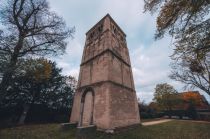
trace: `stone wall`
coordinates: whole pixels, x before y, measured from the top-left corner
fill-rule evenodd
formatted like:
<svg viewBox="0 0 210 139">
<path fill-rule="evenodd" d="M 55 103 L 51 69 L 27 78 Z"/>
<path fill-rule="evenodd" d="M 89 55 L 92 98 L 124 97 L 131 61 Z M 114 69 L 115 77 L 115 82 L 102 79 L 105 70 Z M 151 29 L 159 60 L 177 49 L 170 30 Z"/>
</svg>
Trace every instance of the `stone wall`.
<svg viewBox="0 0 210 139">
<path fill-rule="evenodd" d="M 125 88 L 119 85 L 111 84 L 110 89 L 110 128 L 120 127 L 127 126 L 141 122 L 140 121 L 138 105 L 136 97 L 136 94 L 134 90 L 131 90 L 127 88 Z"/>
<path fill-rule="evenodd" d="M 138 106 L 135 91 L 128 88 L 126 88 L 118 84 L 114 84 L 111 82 L 104 82 L 106 83 L 101 83 L 90 86 L 89 87 L 93 88 L 94 92 L 93 120 L 93 124 L 97 126 L 98 128 L 103 129 L 113 129 L 116 127 L 120 127 L 127 126 L 138 123 L 140 122 L 139 115 Z M 73 123 L 77 123 L 79 122 L 80 114 L 81 100 L 82 96 L 82 92 L 85 92 L 86 87 L 76 91 L 78 92 L 75 94 L 74 101 L 74 106 L 72 112 L 71 120 L 69 120 Z"/>
<path fill-rule="evenodd" d="M 101 83 L 90 86 L 94 91 L 94 95 L 93 116 L 93 124 L 96 125 L 97 125 L 97 127 L 105 129 L 109 127 L 109 107 L 110 109 L 109 102 L 109 85 L 110 87 L 109 83 Z M 87 87 L 83 87 L 83 88 L 78 89 L 74 97 L 74 102 L 73 106 L 72 113 L 70 120 L 71 123 L 79 123 L 80 115 L 81 101 L 83 92 L 85 92 L 86 88 Z"/>
</svg>

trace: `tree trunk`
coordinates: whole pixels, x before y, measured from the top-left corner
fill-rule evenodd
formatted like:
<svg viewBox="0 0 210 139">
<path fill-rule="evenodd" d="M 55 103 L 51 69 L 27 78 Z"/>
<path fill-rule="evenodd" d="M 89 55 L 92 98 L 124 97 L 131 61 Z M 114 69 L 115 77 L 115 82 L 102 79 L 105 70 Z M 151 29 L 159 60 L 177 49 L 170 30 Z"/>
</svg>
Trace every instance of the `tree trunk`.
<svg viewBox="0 0 210 139">
<path fill-rule="evenodd" d="M 17 61 L 12 61 L 14 62 L 9 62 L 12 63 L 8 66 L 7 70 L 3 75 L 2 82 L 1 80 L 0 87 L 0 100 L 1 102 L 4 98 L 6 94 L 7 90 L 7 89 L 9 86 L 12 76 L 13 72 L 14 72 L 14 68 L 16 64 Z"/>
<path fill-rule="evenodd" d="M 36 90 L 33 86 L 31 89 L 32 95 L 32 99 L 30 103 L 24 105 L 24 108 L 22 113 L 19 119 L 18 125 L 23 125 L 25 122 L 26 117 L 27 119 L 27 115 L 29 111 L 33 105 L 35 101 L 36 95 Z"/>
<path fill-rule="evenodd" d="M 0 85 L 0 101 L 2 101 L 3 100 L 6 93 L 7 89 L 9 85 L 9 83 L 12 78 L 12 76 L 14 72 L 16 64 L 17 64 L 18 58 L 19 53 L 23 45 L 24 36 L 21 36 L 20 34 L 17 44 L 14 49 L 14 52 L 12 53 L 10 61 L 6 70 L 7 71 L 3 73 L 3 77 L 1 82 Z"/>
<path fill-rule="evenodd" d="M 25 104 L 27 105 L 24 105 L 22 114 L 21 115 L 18 122 L 18 125 L 23 125 L 25 122 L 25 120 L 27 116 L 28 112 L 30 108 L 30 104 Z"/>
</svg>

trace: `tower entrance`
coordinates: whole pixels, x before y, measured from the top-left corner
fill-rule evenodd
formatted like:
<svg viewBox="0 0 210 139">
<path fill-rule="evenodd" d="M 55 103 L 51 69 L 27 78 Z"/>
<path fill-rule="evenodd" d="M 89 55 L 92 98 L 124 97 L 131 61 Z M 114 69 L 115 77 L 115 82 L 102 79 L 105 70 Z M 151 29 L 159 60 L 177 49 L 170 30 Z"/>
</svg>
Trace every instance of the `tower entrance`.
<svg viewBox="0 0 210 139">
<path fill-rule="evenodd" d="M 93 125 L 93 116 L 94 100 L 94 93 L 92 89 L 88 89 L 86 90 L 85 90 L 82 96 L 81 101 L 80 116 L 79 126 L 84 127 L 88 126 Z"/>
</svg>

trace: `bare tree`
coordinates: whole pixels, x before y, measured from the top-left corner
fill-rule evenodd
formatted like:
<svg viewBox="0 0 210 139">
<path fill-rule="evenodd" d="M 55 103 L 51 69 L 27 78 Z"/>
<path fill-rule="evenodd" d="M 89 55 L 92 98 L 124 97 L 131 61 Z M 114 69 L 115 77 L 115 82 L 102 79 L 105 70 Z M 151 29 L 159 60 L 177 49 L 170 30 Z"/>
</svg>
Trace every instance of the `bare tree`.
<svg viewBox="0 0 210 139">
<path fill-rule="evenodd" d="M 157 27 L 155 37 L 157 39 L 164 37 L 164 35 L 168 34 L 174 38 L 174 44 L 175 48 L 174 53 L 172 57 L 173 62 L 172 64 L 172 73 L 170 77 L 175 80 L 186 84 L 186 87 L 197 87 L 204 91 L 210 95 L 210 20 L 209 16 L 210 8 L 210 0 L 145 0 L 144 10 L 152 13 L 155 12 L 159 12 L 156 21 L 156 25 Z"/>
<path fill-rule="evenodd" d="M 210 19 L 209 19 L 204 22 L 198 25 L 193 25 L 188 29 L 187 29 L 185 34 L 179 35 L 177 35 L 177 41 L 175 42 L 175 46 L 174 53 L 172 56 L 172 74 L 169 76 L 173 79 L 182 82 L 186 84 L 186 87 L 197 87 L 204 91 L 208 94 L 210 95 L 210 29 L 209 31 L 210 25 Z"/>
<path fill-rule="evenodd" d="M 175 48 L 174 53 L 172 56 L 173 62 L 171 63 L 172 71 L 170 78 L 175 79 L 173 80 L 179 81 L 183 83 L 188 87 L 192 88 L 197 87 L 204 91 L 208 94 L 210 95 L 210 53 L 208 45 L 205 44 L 205 41 L 199 41 L 196 39 L 202 39 L 204 38 L 199 36 L 201 35 L 197 35 L 193 34 L 192 35 L 183 37 L 181 38 L 179 43 L 176 44 L 176 50 Z M 204 47 L 200 47 L 197 45 L 201 45 L 207 47 L 203 49 Z M 202 44 L 201 44 L 197 42 L 202 42 Z"/>
<path fill-rule="evenodd" d="M 63 19 L 55 14 L 55 13 L 49 10 L 49 3 L 45 0 L 2 0 L 0 7 L 0 21 L 2 29 L 0 31 L 0 63 L 5 62 L 4 65 L 2 80 L 0 86 L 0 96 L 3 97 L 4 92 L 7 90 L 8 84 L 11 79 L 16 67 L 19 58 L 25 58 L 33 56 L 43 56 L 56 55 L 64 53 L 67 44 L 66 39 L 71 36 L 74 31 L 74 28 L 67 28 L 65 23 Z"/>
</svg>

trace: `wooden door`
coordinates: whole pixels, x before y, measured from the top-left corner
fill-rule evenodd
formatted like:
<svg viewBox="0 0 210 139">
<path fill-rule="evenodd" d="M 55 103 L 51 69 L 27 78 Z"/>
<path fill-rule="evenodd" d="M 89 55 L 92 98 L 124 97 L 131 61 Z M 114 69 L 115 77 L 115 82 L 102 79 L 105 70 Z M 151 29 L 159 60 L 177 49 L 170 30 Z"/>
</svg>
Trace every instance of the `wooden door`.
<svg viewBox="0 0 210 139">
<path fill-rule="evenodd" d="M 83 99 L 84 101 L 82 103 L 83 106 L 80 108 L 82 108 L 81 115 L 81 126 L 83 127 L 87 126 L 92 125 L 93 111 L 93 95 L 91 91 L 87 91 L 89 92 L 86 92 Z"/>
</svg>

